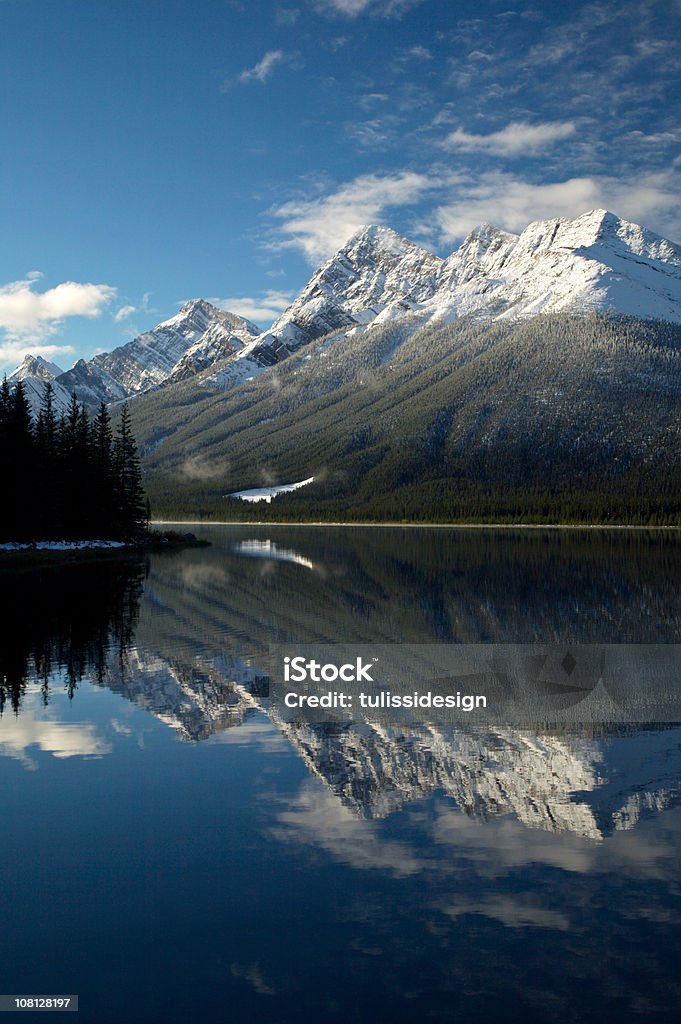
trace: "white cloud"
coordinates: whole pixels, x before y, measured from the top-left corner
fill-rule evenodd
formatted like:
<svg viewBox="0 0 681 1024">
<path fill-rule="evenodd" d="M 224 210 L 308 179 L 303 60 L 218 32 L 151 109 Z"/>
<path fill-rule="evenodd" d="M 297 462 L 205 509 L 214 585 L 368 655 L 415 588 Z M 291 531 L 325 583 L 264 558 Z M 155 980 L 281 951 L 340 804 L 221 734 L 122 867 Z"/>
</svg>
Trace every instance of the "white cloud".
<svg viewBox="0 0 681 1024">
<path fill-rule="evenodd" d="M 60 355 L 73 355 L 75 349 L 70 345 L 37 345 L 33 343 L 16 341 L 0 344 L 0 369 L 10 371 L 22 363 L 26 355 L 41 356 L 49 361 L 56 361 Z"/>
<path fill-rule="evenodd" d="M 378 869 L 391 876 L 401 878 L 412 876 L 431 866 L 428 862 L 419 858 L 418 854 L 405 843 L 383 838 L 375 823 L 358 819 L 329 792 L 311 782 L 304 783 L 296 797 L 292 799 L 288 808 L 277 815 L 280 825 L 271 830 L 273 835 L 279 841 L 300 843 L 315 846 L 325 850 L 342 862 L 360 870 Z"/>
<path fill-rule="evenodd" d="M 258 324 L 268 324 L 275 320 L 290 304 L 293 298 L 292 292 L 269 290 L 256 297 L 240 296 L 214 300 L 214 304 L 225 310 L 244 317 Z"/>
<path fill-rule="evenodd" d="M 255 64 L 255 66 L 249 69 L 245 69 L 239 76 L 239 81 L 243 83 L 254 81 L 258 81 L 263 83 L 269 78 L 277 64 L 278 64 L 284 59 L 285 55 L 282 50 L 272 50 L 265 53 L 261 60 Z"/>
<path fill-rule="evenodd" d="M 513 897 L 499 895 L 485 897 L 481 900 L 468 902 L 460 899 L 441 907 L 442 912 L 455 919 L 461 916 L 474 913 L 500 921 L 508 928 L 521 928 L 530 927 L 566 931 L 570 930 L 570 920 L 566 914 L 542 907 L 526 899 L 517 899 Z"/>
<path fill-rule="evenodd" d="M 281 231 L 286 238 L 278 247 L 301 249 L 311 264 L 315 265 L 327 258 L 345 243 L 352 234 L 366 224 L 380 222 L 384 211 L 388 208 L 413 204 L 421 200 L 425 194 L 440 183 L 435 179 L 412 171 L 404 171 L 389 175 L 363 175 L 342 186 L 334 193 L 311 200 L 292 200 L 272 211 L 274 216 L 281 221 Z"/>
<path fill-rule="evenodd" d="M 372 5 L 373 0 L 321 0 L 316 6 L 322 10 L 327 10 L 343 14 L 350 17 L 354 17 L 365 11 L 368 7 Z"/>
<path fill-rule="evenodd" d="M 94 318 L 100 315 L 104 307 L 116 296 L 116 289 L 108 285 L 87 283 L 65 282 L 43 292 L 36 292 L 34 288 L 38 272 L 33 272 L 28 278 L 0 286 L 0 329 L 4 330 L 9 341 L 41 341 L 57 330 L 65 318 L 75 316 Z"/>
<path fill-rule="evenodd" d="M 633 179 L 623 180 L 610 177 L 578 177 L 559 182 L 540 184 L 530 183 L 501 172 L 493 172 L 457 186 L 456 200 L 439 207 L 434 216 L 443 242 L 451 243 L 460 239 L 480 223 L 487 222 L 510 231 L 519 231 L 535 220 L 561 216 L 574 218 L 591 209 L 606 208 L 623 217 L 634 221 L 674 239 L 681 231 L 681 204 L 678 173 L 645 174 Z"/>
<path fill-rule="evenodd" d="M 427 61 L 432 60 L 432 54 L 429 49 L 421 45 L 415 45 L 404 52 L 403 56 L 406 58 L 410 58 L 416 60 L 423 60 Z"/>
<path fill-rule="evenodd" d="M 563 122 L 546 122 L 533 125 L 526 122 L 512 122 L 499 131 L 484 135 L 469 133 L 460 128 L 448 135 L 444 143 L 445 147 L 466 152 L 475 151 L 486 152 L 494 155 L 507 156 L 525 155 L 541 151 L 555 142 L 572 136 L 577 129 L 573 120 Z"/>
<path fill-rule="evenodd" d="M 366 111 L 371 108 L 377 103 L 382 103 L 387 102 L 390 98 L 387 93 L 372 92 L 364 95 L 357 100 L 357 105 Z"/>
<path fill-rule="evenodd" d="M 37 764 L 29 757 L 27 751 L 35 746 L 59 759 L 74 757 L 100 757 L 111 751 L 111 745 L 96 734 L 95 726 L 89 723 L 68 724 L 39 718 L 31 711 L 25 710 L 21 717 L 9 718 L 3 722 L 2 740 L 0 744 L 0 755 L 18 759 L 29 769 L 37 768 Z"/>
<path fill-rule="evenodd" d="M 118 323 L 122 321 L 136 312 L 137 312 L 137 308 L 132 305 L 125 305 L 116 312 L 114 316 L 114 321 Z"/>
<path fill-rule="evenodd" d="M 408 10 L 420 4 L 425 0 L 317 0 L 315 5 L 318 10 L 324 13 L 339 14 L 352 18 L 359 16 L 365 12 L 380 17 L 399 17 Z"/>
</svg>

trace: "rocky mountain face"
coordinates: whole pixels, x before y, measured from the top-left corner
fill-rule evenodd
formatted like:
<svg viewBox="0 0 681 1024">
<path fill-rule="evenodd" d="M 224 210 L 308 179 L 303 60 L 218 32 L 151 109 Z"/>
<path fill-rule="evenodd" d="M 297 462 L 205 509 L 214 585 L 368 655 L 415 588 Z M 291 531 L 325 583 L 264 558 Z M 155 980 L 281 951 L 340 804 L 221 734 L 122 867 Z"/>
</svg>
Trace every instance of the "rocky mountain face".
<svg viewBox="0 0 681 1024">
<path fill-rule="evenodd" d="M 534 222 L 519 237 L 487 226 L 472 232 L 455 253 L 443 261 L 386 228 L 364 228 L 313 276 L 303 292 L 267 332 L 191 378 L 165 387 L 135 403 L 135 428 L 151 475 L 164 474 L 181 507 L 192 497 L 182 469 L 199 456 L 218 504 L 228 494 L 264 485 L 315 479 L 313 484 L 285 500 L 292 506 L 315 497 L 320 515 L 344 514 L 352 508 L 366 517 L 452 516 L 454 502 L 482 485 L 492 490 L 543 486 L 553 491 L 672 494 L 681 470 L 678 457 L 681 403 L 681 248 L 602 209 L 576 218 Z M 191 425 L 183 411 L 192 400 Z"/>
<path fill-rule="evenodd" d="M 493 321 L 526 319 L 541 313 L 615 312 L 640 318 L 681 323 L 681 247 L 603 210 L 594 210 L 574 220 L 562 218 L 533 222 L 518 236 L 487 225 L 475 229 L 447 259 L 441 259 L 386 227 L 370 226 L 361 230 L 314 274 L 296 300 L 265 333 L 245 319 L 199 299 L 186 303 L 176 315 L 109 353 L 99 354 L 89 361 L 79 360 L 71 370 L 52 374 L 69 395 L 74 389 L 79 399 L 89 405 L 114 401 L 201 375 L 207 387 L 229 388 L 267 369 L 323 336 L 363 331 L 372 326 L 401 322 L 404 338 L 427 324 L 445 324 L 468 315 Z"/>
<path fill-rule="evenodd" d="M 54 405 L 55 411 L 58 415 L 66 410 L 70 399 L 70 393 L 57 382 L 57 378 L 64 373 L 59 366 L 46 360 L 40 356 L 27 355 L 21 364 L 7 377 L 11 386 L 19 380 L 23 381 L 26 393 L 32 413 L 37 416 L 44 392 L 44 384 L 51 381 L 54 389 Z"/>
<path fill-rule="evenodd" d="M 10 378 L 25 380 L 34 411 L 38 408 L 43 391 L 42 382 L 50 378 L 55 388 L 57 412 L 66 407 L 74 391 L 80 402 L 88 406 L 98 406 L 101 402 L 114 403 L 166 383 L 185 380 L 241 351 L 260 334 L 259 328 L 246 319 L 220 309 L 205 300 L 194 300 L 184 304 L 176 315 L 109 353 L 100 354 L 88 361 L 80 359 L 66 372 L 38 357 L 28 356 Z"/>
<path fill-rule="evenodd" d="M 284 345 L 289 353 L 329 332 L 371 323 L 388 309 L 398 316 L 415 309 L 436 293 L 442 260 L 403 238 L 389 228 L 371 226 L 360 231 L 330 260 L 314 274 L 300 295 L 258 342 L 257 347 Z"/>
<path fill-rule="evenodd" d="M 420 503 L 448 518 L 454 497 L 482 483 L 492 489 L 544 484 L 551 489 L 668 494 L 677 490 L 681 382 L 681 247 L 606 211 L 597 209 L 573 220 L 559 218 L 531 223 L 519 236 L 485 225 L 474 231 L 444 260 L 384 227 L 364 227 L 321 268 L 268 332 L 201 299 L 186 304 L 175 316 L 110 353 L 99 355 L 54 378 L 57 384 L 89 405 L 134 397 L 134 428 L 150 473 L 172 478 L 168 494 L 192 502 L 187 472 L 199 470 L 210 500 L 219 504 L 227 494 L 268 484 L 316 481 L 286 501 L 340 498 L 341 505 L 319 507 L 320 515 L 362 506 L 362 515 L 394 515 L 394 500 L 383 511 L 375 501 L 387 492 L 404 494 L 399 516 L 419 516 Z"/>
<path fill-rule="evenodd" d="M 210 380 L 216 386 L 230 386 L 279 361 L 321 336 L 402 321 L 412 333 L 427 324 L 444 324 L 468 315 L 493 320 L 521 320 L 543 313 L 615 312 L 640 318 L 681 322 L 681 247 L 603 210 L 593 210 L 574 220 L 562 218 L 533 222 L 518 236 L 487 225 L 475 229 L 449 258 L 443 260 L 385 227 L 365 227 L 314 274 L 297 299 L 271 327 Z"/>
<path fill-rule="evenodd" d="M 371 820 L 387 816 L 440 790 L 467 816 L 483 821 L 505 816 L 546 832 L 568 832 L 597 841 L 616 831 L 632 829 L 641 819 L 678 803 L 679 729 L 634 729 L 588 736 L 576 729 L 547 732 L 499 727 L 463 727 L 456 729 L 438 726 L 388 727 L 370 722 L 350 724 L 285 724 L 261 694 L 263 681 L 255 668 L 238 659 L 198 659 L 192 666 L 137 648 L 130 653 L 125 672 L 121 672 L 120 659 L 110 658 L 104 683 L 172 728 L 185 740 L 196 742 L 262 717 L 263 710 L 310 770 L 354 817 Z"/>
<path fill-rule="evenodd" d="M 473 313 L 498 319 L 527 318 L 539 313 L 574 312 L 615 312 L 640 318 L 681 322 L 681 248 L 634 224 L 625 221 L 605 210 L 593 210 L 572 221 L 561 218 L 531 223 L 518 237 L 486 225 L 471 233 L 458 250 L 442 263 L 439 291 L 432 304 L 434 317 L 448 318 Z"/>
<path fill-rule="evenodd" d="M 144 391 L 171 379 L 182 379 L 191 374 L 192 369 L 233 354 L 259 333 L 258 328 L 245 319 L 221 310 L 204 300 L 195 300 L 185 304 L 176 315 L 112 352 L 95 356 L 92 365 L 107 374 L 129 395 Z"/>
</svg>

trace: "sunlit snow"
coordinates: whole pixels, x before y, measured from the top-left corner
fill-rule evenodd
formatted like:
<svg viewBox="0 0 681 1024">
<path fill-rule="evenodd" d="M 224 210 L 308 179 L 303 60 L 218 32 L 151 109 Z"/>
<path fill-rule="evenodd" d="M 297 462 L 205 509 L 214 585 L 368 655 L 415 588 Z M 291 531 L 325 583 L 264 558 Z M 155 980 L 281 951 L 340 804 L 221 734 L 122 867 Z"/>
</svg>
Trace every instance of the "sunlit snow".
<svg viewBox="0 0 681 1024">
<path fill-rule="evenodd" d="M 232 492 L 226 496 L 233 497 L 250 502 L 258 502 L 262 501 L 271 502 L 272 498 L 281 493 L 290 492 L 298 489 L 314 481 L 314 476 L 310 478 L 297 482 L 287 484 L 243 490 L 238 492 Z"/>
</svg>

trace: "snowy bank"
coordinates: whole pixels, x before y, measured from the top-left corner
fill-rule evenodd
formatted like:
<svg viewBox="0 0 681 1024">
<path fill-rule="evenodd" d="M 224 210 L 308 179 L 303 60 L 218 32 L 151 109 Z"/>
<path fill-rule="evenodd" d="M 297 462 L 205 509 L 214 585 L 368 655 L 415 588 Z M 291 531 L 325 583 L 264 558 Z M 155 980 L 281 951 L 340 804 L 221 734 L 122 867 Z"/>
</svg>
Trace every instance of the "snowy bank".
<svg viewBox="0 0 681 1024">
<path fill-rule="evenodd" d="M 102 540 L 94 539 L 92 540 L 71 540 L 28 542 L 8 542 L 0 544 L 0 551 L 63 551 L 93 549 L 101 549 L 122 548 L 127 545 L 122 541 Z"/>
</svg>

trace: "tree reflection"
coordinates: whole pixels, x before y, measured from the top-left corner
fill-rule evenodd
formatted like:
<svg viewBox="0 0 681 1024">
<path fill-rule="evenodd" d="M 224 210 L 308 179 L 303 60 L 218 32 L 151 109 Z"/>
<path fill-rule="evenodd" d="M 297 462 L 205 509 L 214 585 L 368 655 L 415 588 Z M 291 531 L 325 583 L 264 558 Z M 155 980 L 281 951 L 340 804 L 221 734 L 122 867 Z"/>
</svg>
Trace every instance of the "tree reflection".
<svg viewBox="0 0 681 1024">
<path fill-rule="evenodd" d="M 116 559 L 44 567 L 39 570 L 14 569 L 3 572 L 6 598 L 1 631 L 0 658 L 0 715 L 8 704 L 18 714 L 29 680 L 38 681 L 46 704 L 57 672 L 62 676 L 67 694 L 72 697 L 81 679 L 87 675 L 101 682 L 104 675 L 107 656 L 116 650 L 121 657 L 133 640 L 147 564 L 138 559 Z"/>
</svg>

